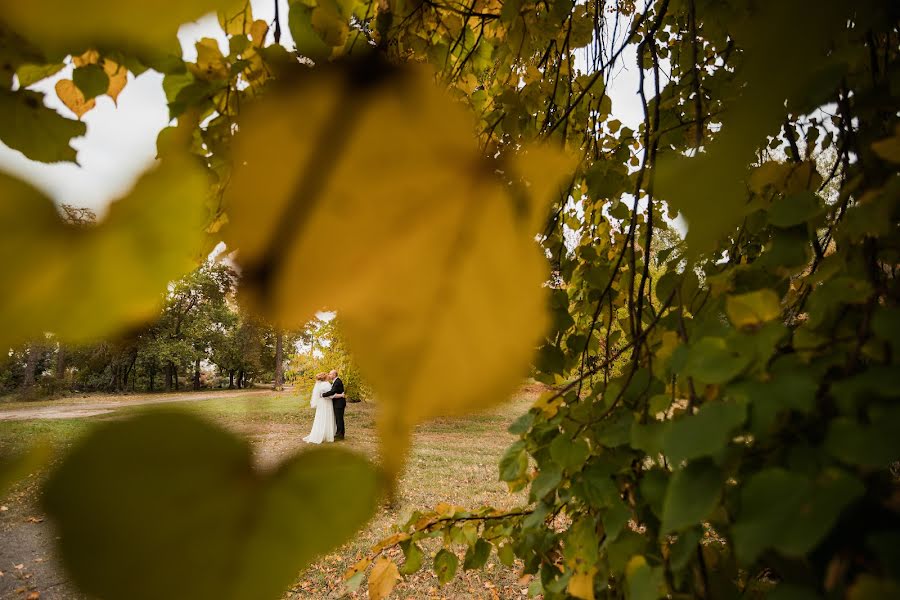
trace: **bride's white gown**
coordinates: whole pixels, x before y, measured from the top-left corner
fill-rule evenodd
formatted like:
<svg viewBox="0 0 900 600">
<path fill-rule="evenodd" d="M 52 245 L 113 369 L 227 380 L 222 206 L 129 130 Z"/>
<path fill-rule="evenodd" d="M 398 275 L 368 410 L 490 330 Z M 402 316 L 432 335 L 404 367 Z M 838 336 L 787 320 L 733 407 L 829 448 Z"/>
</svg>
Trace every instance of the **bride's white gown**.
<svg viewBox="0 0 900 600">
<path fill-rule="evenodd" d="M 332 402 L 331 398 L 323 398 L 322 394 L 330 390 L 332 385 L 327 382 L 316 382 L 311 393 L 310 406 L 316 409 L 313 425 L 309 435 L 303 438 L 304 442 L 318 444 L 324 442 L 334 442 L 334 438 L 336 426 Z"/>
</svg>

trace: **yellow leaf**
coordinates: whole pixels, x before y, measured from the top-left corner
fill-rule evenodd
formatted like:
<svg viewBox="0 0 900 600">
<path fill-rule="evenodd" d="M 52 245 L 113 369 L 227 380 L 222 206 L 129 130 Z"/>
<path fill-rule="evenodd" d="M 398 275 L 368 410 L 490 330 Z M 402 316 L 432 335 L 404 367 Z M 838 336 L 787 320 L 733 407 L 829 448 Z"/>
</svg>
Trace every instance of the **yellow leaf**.
<svg viewBox="0 0 900 600">
<path fill-rule="evenodd" d="M 209 81 L 227 79 L 230 69 L 227 61 L 221 52 L 217 41 L 212 38 L 204 38 L 196 43 L 197 56 L 196 63 L 187 63 L 187 67 L 197 78 Z"/>
<path fill-rule="evenodd" d="M 399 578 L 399 571 L 395 563 L 384 556 L 380 556 L 376 561 L 369 577 L 368 584 L 369 600 L 381 600 L 389 595 Z"/>
<path fill-rule="evenodd" d="M 252 23 L 249 33 L 254 46 L 261 47 L 265 44 L 265 38 L 268 31 L 268 24 L 263 20 L 257 20 Z"/>
<path fill-rule="evenodd" d="M 548 216 L 546 208 L 548 201 L 560 201 L 563 197 L 563 191 L 567 197 L 571 181 L 571 174 L 577 164 L 570 155 L 548 145 L 528 147 L 513 156 L 512 163 L 514 174 L 522 177 L 528 189 L 526 196 L 533 200 L 525 209 L 529 228 L 538 234 L 544 230 Z"/>
<path fill-rule="evenodd" d="M 151 2 L 140 0 L 124 0 L 113 2 L 106 0 L 81 0 L 75 3 L 68 0 L 34 0 L 27 2 L 16 0 L 0 0 L 0 7 L 5 22 L 18 32 L 45 48 L 65 51 L 89 43 L 104 47 L 122 46 L 128 48 L 138 47 L 157 52 L 164 47 L 177 53 L 176 33 L 182 24 L 194 21 L 210 12 L 231 7 L 238 3 L 234 0 L 158 0 Z"/>
<path fill-rule="evenodd" d="M 567 587 L 568 595 L 585 600 L 594 600 L 594 576 L 596 572 L 596 567 L 587 572 L 575 572 L 570 578 Z"/>
<path fill-rule="evenodd" d="M 222 10 L 218 11 L 218 17 L 219 23 L 226 35 L 241 35 L 247 33 L 248 29 L 254 21 L 252 11 L 252 7 L 250 2 L 245 2 L 229 10 Z"/>
<path fill-rule="evenodd" d="M 662 344 L 656 352 L 656 356 L 657 360 L 664 362 L 669 359 L 676 348 L 681 344 L 679 335 L 673 331 L 668 330 L 663 332 L 662 336 Z"/>
<path fill-rule="evenodd" d="M 531 407 L 539 410 L 544 413 L 547 418 L 551 418 L 557 414 L 563 401 L 561 395 L 555 392 L 544 392 L 534 403 Z"/>
<path fill-rule="evenodd" d="M 763 289 L 748 293 L 728 296 L 726 300 L 726 312 L 733 325 L 738 328 L 749 327 L 755 327 L 777 318 L 781 315 L 780 299 L 776 293 L 770 289 Z"/>
<path fill-rule="evenodd" d="M 428 74 L 372 64 L 344 73 L 341 66 L 302 72 L 292 89 L 270 95 L 243 115 L 235 147 L 236 169 L 226 197 L 231 223 L 222 233 L 237 253 L 248 283 L 246 301 L 287 327 L 301 325 L 320 309 L 337 310 L 360 368 L 376 390 L 380 405 L 379 421 L 386 469 L 393 476 L 399 471 L 412 425 L 426 418 L 481 408 L 505 400 L 525 374 L 546 323 L 544 288 L 548 267 L 534 240 L 533 222 L 496 174 L 496 167 L 481 156 L 470 119 L 430 83 Z M 447 373 L 464 373 L 480 383 L 470 386 L 444 386 L 437 384 Z M 358 73 L 375 80 L 358 89 Z M 266 196 L 259 197 L 260 181 L 267 182 Z M 528 203 L 536 210 L 544 198 Z"/>
<path fill-rule="evenodd" d="M 627 579 L 634 576 L 636 572 L 647 566 L 647 562 L 644 556 L 640 555 L 633 555 L 626 565 L 625 571 Z"/>
<path fill-rule="evenodd" d="M 886 161 L 896 163 L 900 163 L 900 127 L 897 127 L 893 136 L 876 142 L 872 144 L 872 149 L 878 156 Z"/>
<path fill-rule="evenodd" d="M 349 579 L 362 572 L 366 570 L 372 561 L 370 558 L 363 558 L 355 564 L 344 573 L 342 577 L 345 580 Z"/>
<path fill-rule="evenodd" d="M 159 305 L 168 282 L 183 275 L 196 266 L 196 252 L 203 240 L 204 202 L 208 186 L 206 175 L 190 158 L 173 156 L 141 177 L 129 194 L 111 205 L 106 219 L 97 226 L 86 228 L 68 225 L 60 218 L 52 201 L 24 183 L 0 173 L 0 257 L 8 266 L 4 274 L 4 285 L 16 292 L 0 295 L 0 346 L 8 347 L 49 330 L 64 340 L 77 342 L 113 334 L 126 327 L 138 325 L 158 314 Z"/>
<path fill-rule="evenodd" d="M 97 50 L 91 49 L 78 56 L 73 56 L 72 60 L 75 67 L 82 67 L 91 64 L 97 64 L 101 58 Z"/>
<path fill-rule="evenodd" d="M 79 119 L 87 112 L 94 108 L 97 101 L 93 98 L 86 100 L 81 90 L 69 79 L 62 79 L 57 82 L 55 86 L 55 90 L 59 98 Z"/>
<path fill-rule="evenodd" d="M 103 59 L 103 68 L 109 79 L 109 85 L 107 93 L 115 103 L 119 95 L 124 88 L 127 82 L 127 69 L 109 59 Z"/>
<path fill-rule="evenodd" d="M 314 29 L 325 43 L 330 46 L 337 47 L 342 47 L 346 42 L 349 32 L 349 25 L 347 19 L 339 13 L 336 7 L 327 2 L 324 2 L 313 10 L 311 17 L 311 22 Z"/>
</svg>

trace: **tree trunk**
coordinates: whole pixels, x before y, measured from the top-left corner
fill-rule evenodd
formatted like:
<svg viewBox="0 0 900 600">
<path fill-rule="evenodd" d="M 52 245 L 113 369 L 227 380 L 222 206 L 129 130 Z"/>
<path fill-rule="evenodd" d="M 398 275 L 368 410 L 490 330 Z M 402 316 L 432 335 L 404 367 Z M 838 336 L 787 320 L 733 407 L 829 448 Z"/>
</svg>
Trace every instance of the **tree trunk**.
<svg viewBox="0 0 900 600">
<path fill-rule="evenodd" d="M 40 350 L 37 344 L 30 344 L 27 349 L 25 370 L 21 387 L 24 389 L 30 388 L 34 385 L 37 365 L 40 353 Z"/>
<path fill-rule="evenodd" d="M 229 370 L 229 389 L 234 389 L 234 377 L 235 371 L 236 370 L 233 369 Z"/>
<path fill-rule="evenodd" d="M 156 369 L 154 367 L 153 369 L 149 369 L 148 376 L 149 374 L 149 390 L 150 392 L 154 392 L 154 381 Z"/>
<path fill-rule="evenodd" d="M 131 376 L 133 382 L 136 377 L 136 372 L 135 365 L 137 356 L 136 352 L 132 354 L 131 360 L 124 372 L 124 376 L 122 386 L 123 391 L 127 391 L 129 374 Z M 132 388 L 134 387 L 132 384 Z"/>
<path fill-rule="evenodd" d="M 200 359 L 196 357 L 194 365 L 193 390 L 200 390 Z"/>
<path fill-rule="evenodd" d="M 58 381 L 64 379 L 65 375 L 65 349 L 63 345 L 59 343 L 57 351 L 55 370 L 55 377 Z"/>
<path fill-rule="evenodd" d="M 166 365 L 165 376 L 165 387 L 166 391 L 171 391 L 173 386 L 172 375 L 174 370 L 174 366 L 171 361 Z"/>
<path fill-rule="evenodd" d="M 238 388 L 243 390 L 244 386 L 244 371 L 245 370 L 241 369 L 238 374 Z"/>
<path fill-rule="evenodd" d="M 282 390 L 284 382 L 283 371 L 283 348 L 284 336 L 283 332 L 279 330 L 276 334 L 275 370 L 274 390 Z"/>
<path fill-rule="evenodd" d="M 179 391 L 180 387 L 179 384 L 178 367 L 173 362 L 172 366 L 173 374 L 174 387 L 175 391 Z"/>
</svg>

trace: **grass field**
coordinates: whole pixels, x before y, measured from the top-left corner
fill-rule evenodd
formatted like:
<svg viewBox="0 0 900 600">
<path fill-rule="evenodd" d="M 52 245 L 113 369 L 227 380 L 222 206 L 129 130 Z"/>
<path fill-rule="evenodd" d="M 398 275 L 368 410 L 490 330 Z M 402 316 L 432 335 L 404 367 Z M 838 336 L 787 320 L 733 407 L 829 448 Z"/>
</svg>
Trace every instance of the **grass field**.
<svg viewBox="0 0 900 600">
<path fill-rule="evenodd" d="M 358 560 L 378 540 L 391 533 L 392 524 L 404 521 L 413 510 L 429 508 L 442 501 L 475 508 L 486 504 L 507 509 L 525 501 L 523 496 L 509 494 L 497 475 L 497 462 L 512 439 L 505 428 L 535 400 L 536 392 L 523 389 L 508 403 L 489 411 L 460 418 L 435 420 L 418 428 L 408 466 L 400 485 L 400 500 L 395 509 L 381 508 L 370 523 L 350 542 L 317 562 L 301 574 L 285 598 L 312 598 L 367 597 L 363 587 L 355 594 L 346 595 L 340 575 Z M 67 581 L 52 553 L 54 531 L 36 506 L 41 476 L 40 472 L 18 485 L 0 506 L 0 598 L 25 598 L 36 590 L 42 599 L 80 598 Z M 179 409 L 196 412 L 249 439 L 260 466 L 272 466 L 305 446 L 302 439 L 311 426 L 313 415 L 303 393 L 272 393 L 177 403 Z M 392 598 L 523 598 L 528 582 L 520 582 L 515 569 L 501 566 L 493 555 L 484 571 L 460 573 L 455 580 L 441 588 L 431 571 L 423 570 L 398 584 Z M 0 421 L 0 456 L 40 438 L 52 443 L 56 456 L 95 423 L 120 418 L 145 407 L 132 406 L 123 398 L 121 407 L 110 413 L 86 418 Z M 369 403 L 349 404 L 347 411 L 347 447 L 377 459 L 377 440 L 374 428 L 375 406 Z M 427 548 L 434 553 L 440 547 L 436 545 Z"/>
</svg>

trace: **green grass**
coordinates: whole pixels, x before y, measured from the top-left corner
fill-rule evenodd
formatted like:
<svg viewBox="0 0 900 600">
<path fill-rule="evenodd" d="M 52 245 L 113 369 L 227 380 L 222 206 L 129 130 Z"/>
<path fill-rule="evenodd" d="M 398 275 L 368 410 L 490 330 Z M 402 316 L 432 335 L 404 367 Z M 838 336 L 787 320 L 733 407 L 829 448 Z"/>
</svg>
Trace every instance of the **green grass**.
<svg viewBox="0 0 900 600">
<path fill-rule="evenodd" d="M 497 476 L 497 464 L 501 455 L 514 438 L 506 432 L 507 426 L 535 400 L 536 392 L 523 392 L 509 403 L 488 411 L 461 418 L 438 419 L 418 427 L 406 471 L 400 481 L 398 503 L 394 508 L 381 507 L 374 518 L 351 542 L 317 562 L 302 574 L 285 599 L 334 597 L 342 589 L 341 574 L 363 556 L 377 541 L 391 533 L 393 525 L 403 521 L 415 510 L 429 509 L 442 501 L 475 508 L 486 504 L 508 509 L 524 502 L 523 495 L 511 495 Z M 273 393 L 169 404 L 165 407 L 197 413 L 248 439 L 261 466 L 270 467 L 303 448 L 302 437 L 308 433 L 313 417 L 306 393 Z M 392 598 L 474 598 L 519 597 L 524 586 L 518 583 L 516 571 L 502 567 L 493 556 L 486 571 L 461 573 L 451 584 L 439 587 L 433 574 L 424 570 L 400 582 Z M 56 459 L 94 424 L 124 418 L 139 411 L 152 410 L 160 406 L 129 406 L 127 397 L 122 397 L 122 407 L 110 413 L 86 418 L 46 420 L 0 421 L 0 454 L 22 449 L 37 439 L 52 443 Z M 347 409 L 347 440 L 345 446 L 378 460 L 378 440 L 375 430 L 376 405 L 370 403 L 353 403 Z M 27 481 L 13 497 L 20 513 L 36 513 L 39 474 Z M 439 547 L 439 540 L 425 548 L 433 554 Z M 365 598 L 365 592 L 361 589 L 354 597 Z M 391 551 L 391 556 L 398 559 L 400 551 Z M 73 402 L 65 399 L 53 405 Z"/>
</svg>

